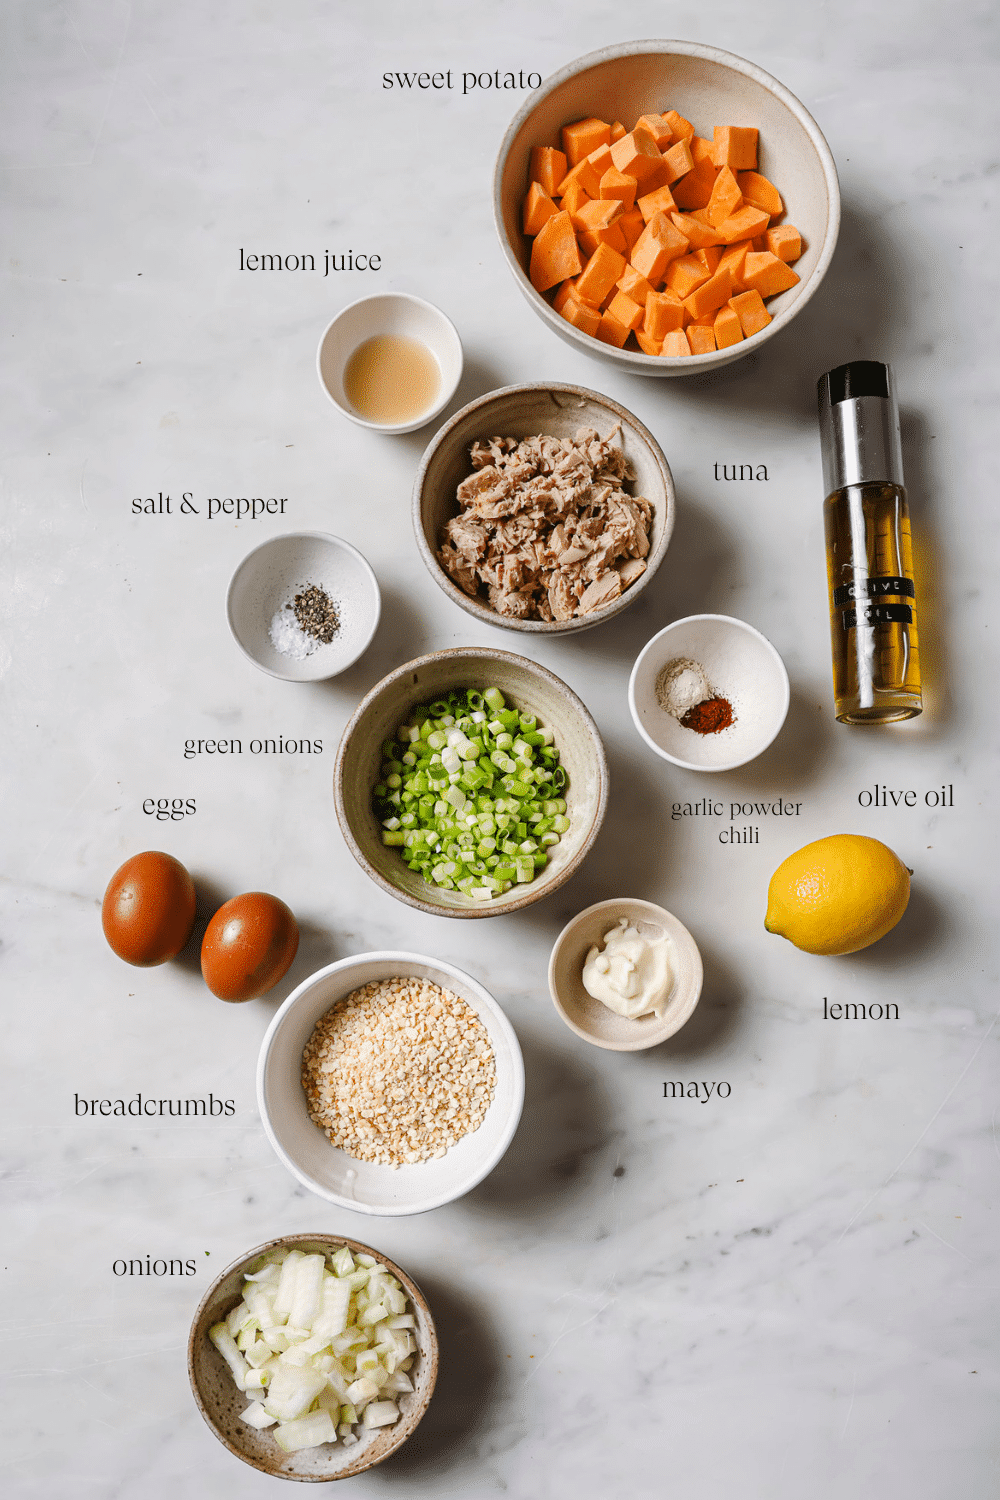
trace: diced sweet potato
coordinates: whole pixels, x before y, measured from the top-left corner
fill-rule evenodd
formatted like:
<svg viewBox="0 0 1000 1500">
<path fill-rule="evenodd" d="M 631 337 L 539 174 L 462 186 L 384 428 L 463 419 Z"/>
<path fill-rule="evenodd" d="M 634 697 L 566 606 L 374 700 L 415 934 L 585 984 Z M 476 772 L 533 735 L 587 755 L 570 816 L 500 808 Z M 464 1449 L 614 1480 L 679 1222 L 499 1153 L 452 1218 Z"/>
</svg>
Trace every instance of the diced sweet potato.
<svg viewBox="0 0 1000 1500">
<path fill-rule="evenodd" d="M 563 318 L 584 333 L 591 337 L 597 336 L 601 321 L 601 314 L 595 309 L 578 297 L 569 298 L 560 310 Z"/>
<path fill-rule="evenodd" d="M 682 304 L 673 292 L 660 293 L 651 291 L 647 299 L 643 327 L 643 331 L 647 336 L 661 341 L 668 333 L 682 328 L 684 320 L 684 309 Z"/>
<path fill-rule="evenodd" d="M 642 326 L 644 317 L 644 308 L 639 304 L 635 302 L 623 292 L 618 291 L 610 303 L 607 310 L 610 315 L 616 319 L 630 330 L 634 330 Z"/>
<path fill-rule="evenodd" d="M 529 274 L 537 290 L 552 292 L 552 305 L 572 326 L 616 348 L 637 347 L 648 355 L 672 358 L 727 349 L 764 329 L 772 320 L 763 299 L 795 285 L 800 278 L 788 266 L 802 251 L 801 237 L 793 225 L 768 223 L 785 209 L 776 187 L 757 170 L 757 130 L 746 126 L 715 127 L 712 140 L 696 135 L 692 123 L 672 110 L 642 116 L 631 130 L 590 117 L 563 127 L 563 152 L 549 146 L 532 150 L 529 189 L 523 204 L 523 228 L 532 241 Z"/>
<path fill-rule="evenodd" d="M 560 200 L 560 207 L 571 213 L 571 218 L 583 204 L 591 200 L 578 180 L 572 180 Z"/>
<path fill-rule="evenodd" d="M 588 261 L 584 269 L 577 279 L 576 285 L 580 295 L 596 305 L 602 303 L 615 286 L 626 267 L 625 256 L 606 244 L 600 244 Z"/>
<path fill-rule="evenodd" d="M 627 250 L 630 254 L 632 249 L 644 231 L 645 225 L 640 209 L 636 207 L 625 212 L 619 222 L 627 244 Z"/>
<path fill-rule="evenodd" d="M 752 289 L 731 298 L 728 306 L 738 315 L 744 335 L 748 338 L 768 325 L 773 319 L 764 306 L 760 293 Z"/>
<path fill-rule="evenodd" d="M 568 172 L 568 163 L 563 152 L 553 147 L 533 147 L 531 151 L 529 174 L 530 181 L 538 183 L 550 198 L 554 198 L 558 192 L 559 185 Z"/>
<path fill-rule="evenodd" d="M 609 124 L 594 117 L 588 117 L 563 127 L 561 131 L 562 148 L 571 167 L 583 160 L 593 150 L 603 144 L 611 144 L 611 128 Z"/>
<path fill-rule="evenodd" d="M 692 354 L 696 355 L 716 351 L 716 340 L 713 326 L 701 323 L 692 325 L 686 330 Z"/>
<path fill-rule="evenodd" d="M 717 349 L 729 347 L 743 340 L 744 336 L 741 323 L 738 315 L 731 305 L 727 305 L 719 310 L 715 317 L 714 328 Z"/>
<path fill-rule="evenodd" d="M 671 221 L 679 232 L 686 238 L 693 249 L 706 248 L 720 244 L 721 240 L 719 231 L 706 223 L 703 219 L 695 218 L 695 214 L 705 212 L 700 210 L 694 210 L 691 214 L 671 213 Z"/>
<path fill-rule="evenodd" d="M 609 144 L 603 143 L 588 155 L 586 159 L 592 166 L 599 180 L 601 176 L 613 166 L 610 148 Z"/>
<path fill-rule="evenodd" d="M 574 227 L 578 230 L 588 230 L 594 232 L 609 225 L 622 216 L 624 206 L 616 199 L 593 199 L 584 203 L 576 214 L 571 216 Z"/>
<path fill-rule="evenodd" d="M 695 135 L 695 129 L 693 124 L 673 109 L 664 112 L 663 119 L 670 126 L 674 139 L 690 140 Z"/>
<path fill-rule="evenodd" d="M 727 166 L 734 172 L 748 169 L 752 170 L 757 168 L 757 154 L 758 132 L 756 127 L 716 126 L 713 133 L 714 160 L 717 167 Z"/>
<path fill-rule="evenodd" d="M 642 352 L 651 356 L 658 356 L 661 352 L 662 340 L 652 339 L 640 329 L 635 331 L 635 337 Z"/>
<path fill-rule="evenodd" d="M 746 288 L 759 292 L 762 297 L 770 297 L 788 289 L 799 282 L 799 276 L 788 266 L 769 251 L 759 252 L 750 251 L 747 255 L 742 279 Z"/>
<path fill-rule="evenodd" d="M 543 292 L 569 277 L 577 275 L 583 267 L 570 215 L 563 209 L 548 219 L 532 243 L 529 271 L 529 277 L 536 290 Z"/>
<path fill-rule="evenodd" d="M 784 263 L 791 263 L 798 259 L 802 252 L 802 242 L 800 233 L 793 225 L 783 224 L 768 228 L 766 235 L 766 245 L 768 250 Z"/>
<path fill-rule="evenodd" d="M 523 230 L 526 235 L 534 236 L 538 234 L 546 221 L 558 211 L 550 196 L 545 192 L 538 182 L 533 181 L 524 202 L 522 212 Z"/>
<path fill-rule="evenodd" d="M 630 332 L 629 328 L 619 322 L 609 311 L 605 311 L 601 317 L 599 326 L 596 333 L 596 337 L 607 344 L 622 348 L 627 340 Z"/>
<path fill-rule="evenodd" d="M 560 312 L 568 299 L 576 295 L 576 281 L 580 278 L 569 278 L 560 284 L 554 296 L 552 305 L 555 311 Z"/>
<path fill-rule="evenodd" d="M 634 177 L 621 173 L 612 165 L 603 175 L 600 182 L 600 197 L 605 200 L 614 198 L 621 202 L 624 210 L 631 209 L 634 205 L 638 185 Z"/>
<path fill-rule="evenodd" d="M 721 270 L 697 288 L 682 301 L 692 320 L 696 320 L 720 307 L 729 300 L 733 291 L 731 279 L 727 271 Z"/>
<path fill-rule="evenodd" d="M 633 131 L 612 146 L 611 151 L 613 163 L 621 173 L 635 177 L 641 189 L 649 183 L 650 179 L 661 164 L 661 156 L 650 134 L 645 131 Z"/>
<path fill-rule="evenodd" d="M 698 261 L 694 255 L 688 254 L 672 261 L 667 268 L 665 284 L 682 301 L 698 287 L 710 279 L 710 272 Z"/>
<path fill-rule="evenodd" d="M 576 183 L 580 185 L 590 198 L 595 198 L 599 197 L 600 174 L 596 170 L 590 159 L 586 157 L 574 165 L 558 185 L 557 196 L 564 197 L 571 184 Z"/>
<path fill-rule="evenodd" d="M 751 248 L 751 242 L 747 240 L 736 243 L 725 248 L 723 252 L 717 269 L 725 268 L 729 273 L 732 279 L 734 287 L 737 291 L 745 290 L 742 279 L 746 256 Z"/>
<path fill-rule="evenodd" d="M 687 335 L 684 330 L 674 330 L 665 336 L 661 349 L 661 357 L 678 357 L 689 356 L 692 351 Z"/>
<path fill-rule="evenodd" d="M 690 142 L 693 164 L 691 171 L 674 185 L 673 190 L 678 207 L 683 210 L 688 210 L 705 208 L 709 201 L 717 173 L 714 158 L 714 144 L 706 139 L 695 136 Z"/>
<path fill-rule="evenodd" d="M 778 191 L 768 179 L 755 171 L 747 171 L 738 173 L 737 181 L 741 194 L 746 202 L 764 211 L 772 218 L 784 213 L 784 204 Z"/>
<path fill-rule="evenodd" d="M 688 239 L 665 213 L 654 216 L 631 251 L 631 263 L 654 287 L 660 284 L 670 261 L 685 253 L 688 248 Z"/>
<path fill-rule="evenodd" d="M 718 235 L 723 243 L 732 244 L 745 239 L 750 239 L 766 230 L 768 220 L 763 211 L 749 205 L 745 205 L 717 226 Z"/>
<path fill-rule="evenodd" d="M 718 173 L 706 211 L 709 222 L 716 227 L 726 220 L 742 206 L 743 198 L 735 176 L 727 166 L 723 166 Z"/>
<path fill-rule="evenodd" d="M 577 230 L 577 236 L 580 248 L 584 255 L 588 257 L 593 256 L 600 244 L 606 244 L 617 251 L 624 257 L 628 252 L 628 246 L 621 228 L 621 219 L 592 231 L 585 229 Z"/>
<path fill-rule="evenodd" d="M 637 206 L 643 217 L 644 223 L 648 223 L 657 213 L 662 212 L 670 213 L 676 210 L 676 204 L 671 189 L 668 185 L 664 185 L 638 199 Z"/>
<path fill-rule="evenodd" d="M 673 139 L 673 132 L 669 123 L 663 115 L 651 114 L 644 114 L 637 122 L 636 128 L 643 127 L 649 132 L 661 153 L 668 148 Z"/>
<path fill-rule="evenodd" d="M 671 184 L 691 171 L 693 166 L 692 154 L 686 140 L 680 140 L 663 153 L 662 159 L 665 166 L 668 170 L 667 183 Z"/>
<path fill-rule="evenodd" d="M 617 281 L 617 287 L 635 302 L 644 307 L 652 288 L 646 279 L 632 266 L 627 266 Z"/>
</svg>

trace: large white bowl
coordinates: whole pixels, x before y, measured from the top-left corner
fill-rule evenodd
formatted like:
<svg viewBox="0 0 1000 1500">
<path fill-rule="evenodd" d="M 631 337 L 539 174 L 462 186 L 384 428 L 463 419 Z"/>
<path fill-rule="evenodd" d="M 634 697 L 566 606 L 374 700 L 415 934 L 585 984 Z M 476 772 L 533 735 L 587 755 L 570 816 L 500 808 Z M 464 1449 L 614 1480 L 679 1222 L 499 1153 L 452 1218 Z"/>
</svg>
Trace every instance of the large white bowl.
<svg viewBox="0 0 1000 1500">
<path fill-rule="evenodd" d="M 713 772 L 731 770 L 754 759 L 772 743 L 783 725 L 791 699 L 787 672 L 775 647 L 755 628 L 736 618 L 707 614 L 686 617 L 664 628 L 648 642 L 637 659 L 630 677 L 628 694 L 631 716 L 642 738 L 658 755 L 686 769 Z M 700 663 L 714 691 L 726 698 L 733 708 L 734 722 L 724 731 L 702 735 L 685 727 L 657 703 L 656 680 L 664 665 L 681 657 Z"/>
<path fill-rule="evenodd" d="M 262 1044 L 257 1071 L 258 1108 L 267 1134 L 280 1160 L 307 1189 L 337 1205 L 363 1214 L 392 1217 L 424 1212 L 463 1196 L 487 1176 L 505 1154 L 519 1122 L 524 1096 L 524 1066 L 516 1035 L 500 1006 L 475 979 L 447 962 L 407 952 L 380 951 L 340 960 L 312 974 L 288 997 L 271 1022 Z M 481 1126 L 438 1159 L 397 1168 L 355 1160 L 334 1145 L 310 1117 L 301 1080 L 302 1054 L 317 1022 L 333 1005 L 367 983 L 408 975 L 421 977 L 461 997 L 477 1014 L 489 1035 L 496 1066 L 494 1097 Z"/>
<path fill-rule="evenodd" d="M 495 224 L 508 265 L 529 305 L 554 333 L 580 351 L 633 374 L 660 377 L 699 375 L 745 356 L 782 331 L 815 293 L 832 259 L 841 223 L 839 186 L 833 156 L 815 120 L 787 88 L 755 64 L 718 48 L 683 40 L 636 40 L 590 53 L 554 73 L 516 115 L 502 143 L 495 167 L 493 191 Z M 760 133 L 759 169 L 776 185 L 786 205 L 787 219 L 801 231 L 806 249 L 794 268 L 801 282 L 766 303 L 774 320 L 763 331 L 727 349 L 675 359 L 616 349 L 580 332 L 554 311 L 549 301 L 532 287 L 527 274 L 531 243 L 521 231 L 521 206 L 528 187 L 529 158 L 532 146 L 559 146 L 562 125 L 589 115 L 623 123 L 630 130 L 641 114 L 673 107 L 694 123 L 697 133 L 707 135 L 715 125 L 756 126 Z"/>
</svg>

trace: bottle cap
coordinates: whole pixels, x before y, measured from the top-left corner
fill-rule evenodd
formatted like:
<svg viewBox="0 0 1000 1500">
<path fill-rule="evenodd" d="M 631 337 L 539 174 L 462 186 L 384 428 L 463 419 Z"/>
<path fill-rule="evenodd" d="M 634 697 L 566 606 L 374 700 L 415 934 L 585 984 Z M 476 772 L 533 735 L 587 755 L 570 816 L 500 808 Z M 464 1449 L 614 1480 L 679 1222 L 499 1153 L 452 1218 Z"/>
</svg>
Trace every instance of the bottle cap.
<svg viewBox="0 0 1000 1500">
<path fill-rule="evenodd" d="M 853 361 L 824 374 L 818 382 L 820 432 L 825 491 L 828 495 L 846 486 L 875 482 L 904 486 L 898 410 L 892 373 L 888 365 L 873 361 Z"/>
</svg>

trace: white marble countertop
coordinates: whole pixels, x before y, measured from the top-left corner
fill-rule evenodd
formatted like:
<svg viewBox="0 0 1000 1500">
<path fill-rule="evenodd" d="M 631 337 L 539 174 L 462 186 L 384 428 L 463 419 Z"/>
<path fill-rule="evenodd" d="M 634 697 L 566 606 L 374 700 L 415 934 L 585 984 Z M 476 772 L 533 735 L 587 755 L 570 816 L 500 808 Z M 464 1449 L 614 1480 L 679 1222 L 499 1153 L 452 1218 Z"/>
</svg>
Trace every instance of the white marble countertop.
<svg viewBox="0 0 1000 1500">
<path fill-rule="evenodd" d="M 0 95 L 8 377 L 3 407 L 4 821 L 4 1493 L 22 1499 L 158 1500 L 285 1493 L 229 1455 L 204 1426 L 188 1391 L 184 1349 L 193 1308 L 218 1269 L 271 1235 L 325 1228 L 375 1243 L 424 1285 L 440 1324 L 444 1367 L 430 1413 L 405 1450 L 337 1495 L 580 1500 L 688 1494 L 761 1500 L 988 1496 L 997 1488 L 995 1301 L 997 1148 L 993 1120 L 998 1047 L 991 887 L 996 532 L 992 153 L 997 130 L 997 17 L 980 3 L 810 6 L 713 0 L 669 14 L 653 4 L 384 4 L 21 3 L 7 6 Z M 570 885 L 522 915 L 471 924 L 426 917 L 383 894 L 359 872 L 337 829 L 329 787 L 339 733 L 362 693 L 402 660 L 451 644 L 526 645 L 452 607 L 420 564 L 409 525 L 411 475 L 431 432 L 378 438 L 338 418 L 317 387 L 314 348 L 333 311 L 368 290 L 411 290 L 441 305 L 462 332 L 467 370 L 452 409 L 496 386 L 540 377 L 592 385 L 632 408 L 664 445 L 679 492 L 679 519 L 666 561 L 644 598 L 617 620 L 576 640 L 530 644 L 596 714 L 612 767 L 611 807 L 596 849 Z M 838 252 L 822 290 L 786 333 L 710 380 L 626 378 L 554 340 L 516 291 L 494 238 L 488 192 L 492 156 L 523 93 L 383 92 L 385 69 L 554 69 L 597 46 L 666 31 L 749 56 L 798 94 L 826 134 L 841 173 L 845 215 Z M 524 1047 L 528 1092 L 522 1126 L 502 1165 L 463 1201 L 411 1221 L 338 1213 L 297 1186 L 268 1148 L 254 1105 L 254 1059 L 274 1007 L 307 974 L 335 957 L 389 946 L 444 956 L 481 978 L 507 1010 Z M 853 356 L 891 360 L 901 390 L 908 489 L 926 577 L 921 626 L 927 710 L 916 723 L 878 732 L 836 726 L 831 702 L 815 378 Z M 705 610 L 744 617 L 774 641 L 790 670 L 793 703 L 785 731 L 761 760 L 711 783 L 653 757 L 627 716 L 627 672 L 644 641 L 670 619 Z M 695 1019 L 671 1042 L 647 1054 L 601 1053 L 565 1029 L 547 997 L 546 958 L 565 920 L 589 902 L 623 893 L 660 902 L 689 925 L 704 953 L 707 984 Z M 273 995 L 236 1008 L 213 1001 L 188 958 L 156 970 L 126 969 L 102 942 L 98 907 L 109 876 L 130 854 L 152 846 L 187 863 L 207 901 L 262 887 L 290 903 L 304 932 L 295 966 Z M 287 529 L 331 530 L 359 546 L 377 571 L 387 606 L 375 644 L 352 670 L 324 685 L 287 685 L 253 670 L 228 637 L 223 598 L 234 565 L 259 540 Z M 843 830 L 884 838 L 916 872 L 910 912 L 870 951 L 838 960 L 805 955 L 762 930 L 767 880 L 781 858 L 808 840 Z M 234 1116 L 197 1123 L 75 1118 L 74 1099 L 132 1095 L 232 1098 Z M 670 816 L 708 792 L 727 803 L 791 798 L 800 815 L 760 819 L 758 845 L 720 845 L 727 819 Z M 376 252 L 380 273 L 241 274 L 239 252 Z M 321 756 L 184 757 L 184 740 L 222 736 L 316 738 Z M 251 523 L 204 516 L 205 496 L 287 495 L 285 517 Z M 193 1278 L 116 1278 L 115 1259 L 144 1256 L 194 1259 Z M 823 1021 L 824 1000 L 899 1003 L 898 1023 Z M 916 809 L 863 809 L 858 794 L 877 785 L 917 790 Z M 728 1099 L 664 1099 L 664 1081 L 728 1081 Z M 197 815 L 172 823 L 143 814 L 144 798 L 195 798 Z M 716 481 L 715 464 L 766 464 L 766 484 Z M 132 499 L 165 493 L 172 515 L 133 517 Z M 951 785 L 954 807 L 928 811 L 924 792 Z M 184 491 L 202 503 L 200 516 L 175 513 Z"/>
</svg>

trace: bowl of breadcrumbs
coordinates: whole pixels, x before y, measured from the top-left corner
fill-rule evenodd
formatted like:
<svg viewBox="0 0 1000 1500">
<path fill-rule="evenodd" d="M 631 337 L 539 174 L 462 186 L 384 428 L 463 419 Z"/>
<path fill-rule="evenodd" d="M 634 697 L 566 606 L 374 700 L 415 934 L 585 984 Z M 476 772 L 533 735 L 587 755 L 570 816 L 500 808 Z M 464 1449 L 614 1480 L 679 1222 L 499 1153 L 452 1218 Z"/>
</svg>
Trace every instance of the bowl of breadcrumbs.
<svg viewBox="0 0 1000 1500">
<path fill-rule="evenodd" d="M 427 1211 L 464 1195 L 492 1170 L 509 1146 L 521 1114 L 524 1091 L 523 1061 L 515 1032 L 494 998 L 471 976 L 443 961 L 405 952 L 377 952 L 338 961 L 310 976 L 289 996 L 274 1017 L 262 1044 L 257 1075 L 258 1106 L 268 1137 L 282 1162 L 306 1188 L 327 1200 L 360 1213 L 393 1217 Z"/>
</svg>

